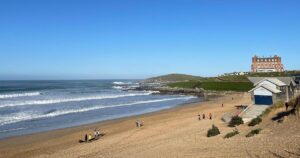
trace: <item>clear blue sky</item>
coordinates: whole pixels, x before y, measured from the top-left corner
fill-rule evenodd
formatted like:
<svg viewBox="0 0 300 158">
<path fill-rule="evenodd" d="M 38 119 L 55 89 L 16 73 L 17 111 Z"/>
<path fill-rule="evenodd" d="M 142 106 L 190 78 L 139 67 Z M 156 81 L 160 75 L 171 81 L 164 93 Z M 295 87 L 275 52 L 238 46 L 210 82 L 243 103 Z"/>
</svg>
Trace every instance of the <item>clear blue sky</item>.
<svg viewBox="0 0 300 158">
<path fill-rule="evenodd" d="M 276 54 L 281 55 L 286 69 L 300 69 L 300 0 L 294 0 L 195 0 L 61 0 L 0 0 L 0 79 L 74 79 L 143 78 L 170 73 L 182 73 L 205 76 L 212 76 L 228 72 L 250 70 L 251 58 L 254 54 L 265 56 Z"/>
</svg>

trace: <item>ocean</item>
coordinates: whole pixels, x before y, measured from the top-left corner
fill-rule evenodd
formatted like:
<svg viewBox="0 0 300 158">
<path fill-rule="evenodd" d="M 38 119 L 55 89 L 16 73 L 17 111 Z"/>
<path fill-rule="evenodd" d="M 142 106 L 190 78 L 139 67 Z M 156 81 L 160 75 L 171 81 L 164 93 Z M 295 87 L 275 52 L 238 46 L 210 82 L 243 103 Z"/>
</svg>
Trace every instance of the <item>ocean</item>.
<svg viewBox="0 0 300 158">
<path fill-rule="evenodd" d="M 66 81 L 0 81 L 0 139 L 9 137 L 69 127 L 75 126 L 113 119 L 142 114 L 170 108 L 188 103 L 200 101 L 202 99 L 194 96 L 172 95 L 162 95 L 156 92 L 148 91 L 124 91 L 124 87 L 133 87 L 138 86 L 138 80 L 70 80 Z"/>
</svg>

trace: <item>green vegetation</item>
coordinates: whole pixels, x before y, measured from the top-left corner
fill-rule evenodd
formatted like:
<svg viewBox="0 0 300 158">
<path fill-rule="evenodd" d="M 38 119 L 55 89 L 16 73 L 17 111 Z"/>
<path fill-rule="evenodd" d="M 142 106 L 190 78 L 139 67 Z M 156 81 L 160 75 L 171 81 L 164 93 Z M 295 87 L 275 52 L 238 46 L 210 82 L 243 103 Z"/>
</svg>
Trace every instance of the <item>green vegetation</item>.
<svg viewBox="0 0 300 158">
<path fill-rule="evenodd" d="M 249 122 L 248 126 L 254 126 L 262 122 L 262 119 L 259 117 L 255 117 L 257 118 L 252 119 L 250 123 Z"/>
<path fill-rule="evenodd" d="M 240 133 L 236 130 L 235 131 L 227 133 L 224 137 L 226 140 L 226 138 L 230 138 Z"/>
<path fill-rule="evenodd" d="M 253 88 L 253 84 L 249 82 L 203 82 L 202 84 L 202 88 L 204 88 L 205 90 L 209 90 L 226 91 L 248 91 Z"/>
<path fill-rule="evenodd" d="M 247 77 L 249 76 L 243 75 L 230 75 L 228 76 L 222 76 L 214 78 L 216 79 L 216 81 L 234 82 L 250 82 Z"/>
<path fill-rule="evenodd" d="M 193 88 L 191 89 L 198 88 L 202 88 L 206 90 L 226 91 L 240 91 L 238 92 L 248 91 L 253 88 L 253 84 L 249 82 L 225 82 L 207 81 L 203 82 L 197 81 L 190 81 L 186 82 L 181 82 L 171 83 L 167 85 L 171 87 L 184 88 Z"/>
<path fill-rule="evenodd" d="M 218 128 L 214 125 L 212 125 L 212 128 L 208 130 L 207 135 L 207 137 L 210 137 L 215 136 L 220 134 L 220 132 Z"/>
<path fill-rule="evenodd" d="M 196 80 L 198 81 L 203 79 L 203 78 L 199 76 L 195 76 L 182 74 L 167 74 L 169 75 L 165 75 L 151 78 L 145 80 L 144 82 L 178 82 L 189 81 Z"/>
<path fill-rule="evenodd" d="M 251 137 L 257 134 L 259 134 L 262 129 L 258 128 L 259 129 L 255 129 L 250 132 L 245 136 L 247 137 Z"/>
<path fill-rule="evenodd" d="M 179 88 L 191 88 L 189 89 L 201 88 L 201 86 L 202 82 L 198 81 L 190 81 L 186 82 L 180 82 L 172 83 L 168 84 L 169 87 L 176 88 L 174 87 Z"/>
<path fill-rule="evenodd" d="M 244 124 L 244 123 L 241 117 L 237 116 L 233 116 L 235 117 L 232 117 L 231 121 L 230 121 L 228 126 L 230 127 L 234 127 L 240 125 L 240 124 Z"/>
</svg>

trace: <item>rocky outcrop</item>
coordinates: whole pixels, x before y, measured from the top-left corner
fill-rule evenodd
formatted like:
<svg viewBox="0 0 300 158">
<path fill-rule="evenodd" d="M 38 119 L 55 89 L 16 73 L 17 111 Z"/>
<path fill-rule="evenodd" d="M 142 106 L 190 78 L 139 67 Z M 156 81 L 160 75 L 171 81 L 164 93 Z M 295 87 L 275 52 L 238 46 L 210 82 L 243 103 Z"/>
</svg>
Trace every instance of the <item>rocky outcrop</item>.
<svg viewBox="0 0 300 158">
<path fill-rule="evenodd" d="M 145 86 L 141 86 L 134 89 L 135 90 L 152 91 L 156 91 L 160 93 L 161 94 L 176 94 L 189 95 L 204 96 L 204 90 L 202 89 L 190 89 L 178 88 L 162 87 Z"/>
</svg>

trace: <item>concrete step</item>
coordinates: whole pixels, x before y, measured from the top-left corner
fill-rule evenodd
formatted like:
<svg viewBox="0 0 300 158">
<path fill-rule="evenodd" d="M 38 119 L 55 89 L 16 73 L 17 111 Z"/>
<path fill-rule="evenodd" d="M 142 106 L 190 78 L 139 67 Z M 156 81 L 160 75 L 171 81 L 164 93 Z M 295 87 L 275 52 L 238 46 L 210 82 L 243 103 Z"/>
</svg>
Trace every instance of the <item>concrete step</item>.
<svg viewBox="0 0 300 158">
<path fill-rule="evenodd" d="M 247 109 L 246 110 L 242 115 L 241 117 L 242 117 L 244 122 L 246 123 L 251 121 L 254 117 L 255 118 L 263 113 L 269 106 L 270 105 L 253 105 L 251 106 Z"/>
</svg>

